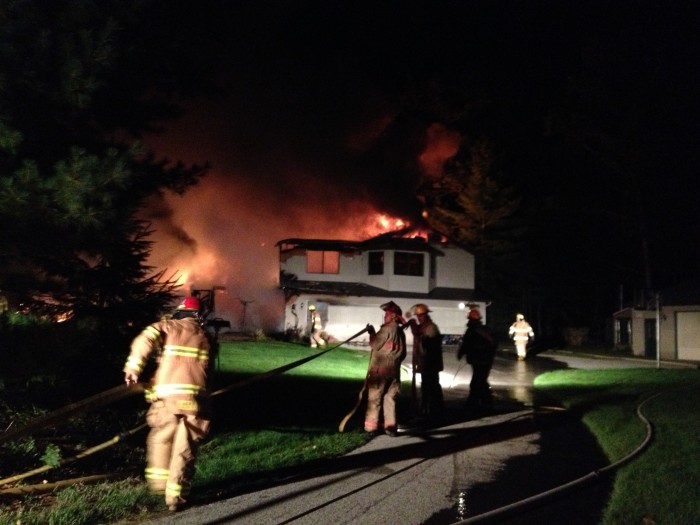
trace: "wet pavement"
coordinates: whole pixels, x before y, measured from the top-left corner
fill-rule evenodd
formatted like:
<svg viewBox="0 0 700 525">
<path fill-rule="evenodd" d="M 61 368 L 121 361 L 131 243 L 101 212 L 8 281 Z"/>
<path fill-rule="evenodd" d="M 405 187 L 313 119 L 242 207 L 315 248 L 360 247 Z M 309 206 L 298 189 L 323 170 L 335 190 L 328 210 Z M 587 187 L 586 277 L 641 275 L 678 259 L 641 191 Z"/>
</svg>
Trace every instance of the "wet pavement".
<svg viewBox="0 0 700 525">
<path fill-rule="evenodd" d="M 183 512 L 147 522 L 151 524 L 213 525 L 218 524 L 347 524 L 368 525 L 401 524 L 450 525 L 495 511 L 582 477 L 605 465 L 606 461 L 595 440 L 577 419 L 539 399 L 534 399 L 532 384 L 535 377 L 545 371 L 566 368 L 598 368 L 656 366 L 650 361 L 593 359 L 548 352 L 522 362 L 509 353 L 496 358 L 490 379 L 496 400 L 491 410 L 475 411 L 464 406 L 471 374 L 470 366 L 456 360 L 454 350 L 448 347 L 445 351 L 445 370 L 441 375 L 447 410 L 440 423 L 430 427 L 406 426 L 396 439 L 382 434 L 348 455 L 335 459 L 322 469 L 285 480 L 257 491 L 189 509 Z M 597 525 L 609 490 L 609 479 L 600 481 L 536 505 L 517 507 L 492 519 L 481 519 L 476 522 L 515 525 L 565 522 L 569 525 Z"/>
</svg>

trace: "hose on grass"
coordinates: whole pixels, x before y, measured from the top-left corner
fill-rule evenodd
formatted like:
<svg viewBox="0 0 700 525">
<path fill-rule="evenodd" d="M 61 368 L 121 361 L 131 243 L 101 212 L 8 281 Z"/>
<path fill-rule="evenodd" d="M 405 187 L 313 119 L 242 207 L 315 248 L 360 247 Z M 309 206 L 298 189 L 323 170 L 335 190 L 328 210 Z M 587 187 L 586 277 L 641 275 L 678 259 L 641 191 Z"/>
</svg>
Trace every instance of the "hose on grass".
<svg viewBox="0 0 700 525">
<path fill-rule="evenodd" d="M 617 469 L 643 452 L 652 440 L 653 434 L 653 427 L 651 423 L 642 412 L 642 407 L 666 391 L 662 391 L 651 395 L 642 401 L 636 408 L 637 417 L 645 424 L 645 437 L 637 447 L 624 457 L 600 469 L 591 472 L 583 476 L 571 481 L 535 495 L 452 524 L 453 525 L 468 525 L 493 523 L 533 506 L 544 503 L 569 491 L 599 480 L 605 475 Z"/>
<path fill-rule="evenodd" d="M 138 393 L 142 393 L 148 385 L 143 383 L 139 383 L 131 385 L 121 385 L 107 390 L 80 401 L 65 406 L 57 410 L 37 418 L 22 427 L 4 432 L 0 436 L 0 444 L 31 433 L 37 430 L 45 428 L 80 414 L 120 400 Z"/>
<path fill-rule="evenodd" d="M 74 456 L 61 460 L 57 465 L 47 465 L 19 474 L 6 478 L 0 480 L 0 485 L 4 485 L 24 479 L 57 468 L 62 467 L 69 464 L 112 446 L 130 437 L 146 427 L 148 425 L 144 423 L 128 431 L 118 434 L 109 440 L 85 450 Z M 6 492 L 4 490 L 0 490 L 0 495 Z"/>
<path fill-rule="evenodd" d="M 99 474 L 64 480 L 60 480 L 55 482 L 30 485 L 23 485 L 7 489 L 0 491 L 0 497 L 6 497 L 15 498 L 25 496 L 51 492 L 57 489 L 64 488 L 78 484 L 87 484 L 98 483 L 104 481 L 123 478 L 126 473 L 111 473 L 107 474 Z"/>
<path fill-rule="evenodd" d="M 81 401 L 69 405 L 35 420 L 23 427 L 0 435 L 0 443 L 28 434 L 39 429 L 48 427 L 74 416 L 124 398 L 143 391 L 150 385 L 138 383 L 134 385 L 123 385 L 108 390 Z M 148 425 L 144 423 L 130 430 L 123 432 L 104 442 L 81 452 L 73 457 L 67 458 L 54 465 L 47 465 L 0 480 L 0 485 L 4 485 L 24 479 L 68 464 L 110 447 L 135 434 Z M 347 343 L 363 334 L 369 330 L 369 324 L 366 327 L 349 338 L 331 347 L 320 352 L 269 371 L 235 383 L 212 393 L 212 397 L 223 394 L 235 389 L 279 375 L 319 357 Z M 0 490 L 0 495 L 18 492 L 14 489 Z M 27 493 L 28 487 L 24 487 L 20 493 Z M 75 483 L 82 482 L 83 478 L 78 478 Z M 45 487 L 44 483 L 37 487 Z"/>
</svg>

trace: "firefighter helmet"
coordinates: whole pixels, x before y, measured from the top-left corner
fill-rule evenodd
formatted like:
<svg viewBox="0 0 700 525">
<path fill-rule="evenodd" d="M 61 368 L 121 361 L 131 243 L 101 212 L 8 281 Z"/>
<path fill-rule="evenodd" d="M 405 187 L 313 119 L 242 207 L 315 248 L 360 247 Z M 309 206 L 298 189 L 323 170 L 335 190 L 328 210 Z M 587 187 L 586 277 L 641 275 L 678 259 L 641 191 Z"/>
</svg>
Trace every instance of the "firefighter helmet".
<svg viewBox="0 0 700 525">
<path fill-rule="evenodd" d="M 412 308 L 414 314 L 417 315 L 428 314 L 426 313 L 432 312 L 430 311 L 427 305 L 420 303 L 415 305 Z"/>
<path fill-rule="evenodd" d="M 178 305 L 177 310 L 192 311 L 200 311 L 200 304 L 199 299 L 193 296 L 188 296 L 190 297 L 186 297 L 180 305 Z"/>
<path fill-rule="evenodd" d="M 385 311 L 389 311 L 394 313 L 399 316 L 402 316 L 402 310 L 397 304 L 392 301 L 388 301 L 390 302 L 385 303 L 380 306 L 381 309 Z"/>
<path fill-rule="evenodd" d="M 468 315 L 468 319 L 473 320 L 479 320 L 481 319 L 481 315 L 478 309 L 474 308 L 470 308 Z"/>
</svg>

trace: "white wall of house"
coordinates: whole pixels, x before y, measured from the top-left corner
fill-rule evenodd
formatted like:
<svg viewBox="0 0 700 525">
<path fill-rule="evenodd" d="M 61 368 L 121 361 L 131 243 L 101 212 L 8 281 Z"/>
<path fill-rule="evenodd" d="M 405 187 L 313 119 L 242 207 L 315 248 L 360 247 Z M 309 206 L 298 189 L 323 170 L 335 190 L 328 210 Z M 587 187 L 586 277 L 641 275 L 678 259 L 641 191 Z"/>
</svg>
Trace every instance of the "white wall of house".
<svg viewBox="0 0 700 525">
<path fill-rule="evenodd" d="M 436 257 L 436 263 L 437 267 L 435 287 L 475 289 L 474 256 L 470 253 L 455 247 L 442 247 L 441 245 L 440 250 L 445 254 L 444 257 Z"/>
<path fill-rule="evenodd" d="M 369 323 L 377 329 L 382 325 L 384 314 L 379 306 L 390 299 L 373 297 L 342 297 L 302 294 L 285 306 L 286 331 L 296 329 L 303 334 L 308 334 L 311 326 L 311 314 L 308 305 L 314 305 L 317 318 L 315 327 L 316 331 L 324 331 L 338 341 L 343 341 L 361 330 Z M 462 335 L 466 328 L 466 316 L 469 310 L 456 301 L 441 300 L 428 303 L 431 312 L 431 317 L 444 335 Z M 422 301 L 411 299 L 394 299 L 405 313 L 415 304 Z M 475 306 L 480 309 L 487 323 L 487 312 L 485 303 L 476 303 Z M 368 334 L 364 334 L 354 341 L 360 344 L 367 344 L 369 338 Z M 412 334 L 407 331 L 407 342 L 412 345 Z"/>
<path fill-rule="evenodd" d="M 432 312 L 431 316 L 444 335 L 460 336 L 465 332 L 468 309 L 465 305 L 474 288 L 474 256 L 459 248 L 434 245 L 443 255 L 432 255 L 428 251 L 396 250 L 420 254 L 423 258 L 424 276 L 393 275 L 395 250 L 388 249 L 340 254 L 338 273 L 308 273 L 307 268 L 307 252 L 303 248 L 282 254 L 279 269 L 296 276 L 299 281 L 363 283 L 385 291 L 381 297 L 371 296 L 344 296 L 332 294 L 302 294 L 289 299 L 285 306 L 284 329 L 308 335 L 313 327 L 315 333 L 323 331 L 337 341 L 343 341 L 361 330 L 370 322 L 378 329 L 384 320 L 380 305 L 390 300 L 389 295 L 394 292 L 401 296 L 412 294 L 424 297 L 437 287 L 464 291 L 465 297 L 457 300 L 393 299 L 406 312 L 417 302 L 427 303 Z M 383 252 L 383 273 L 379 275 L 369 275 L 370 252 Z M 486 318 L 486 304 L 475 304 Z M 364 334 L 356 341 L 361 344 L 368 342 L 368 335 Z M 413 343 L 410 331 L 406 334 L 408 342 Z M 436 264 L 432 272 L 430 264 Z"/>
<path fill-rule="evenodd" d="M 423 276 L 394 275 L 393 271 L 394 265 L 394 251 L 390 250 L 373 250 L 376 251 L 383 251 L 384 257 L 384 272 L 380 275 L 368 275 L 369 261 L 369 252 L 365 252 L 362 257 L 363 261 L 361 269 L 362 273 L 361 277 L 355 280 L 376 287 L 391 291 L 397 291 L 426 294 L 430 291 L 429 267 L 430 259 L 429 253 L 419 252 L 412 253 L 421 253 L 426 274 Z M 349 280 L 344 274 L 342 280 Z"/>
<path fill-rule="evenodd" d="M 394 255 L 393 250 L 384 250 L 384 273 L 380 275 L 368 275 L 368 252 L 360 254 L 346 255 L 341 254 L 339 260 L 339 274 L 311 273 L 307 272 L 306 254 L 302 252 L 289 256 L 280 264 L 280 268 L 295 275 L 301 280 L 363 282 L 376 287 L 392 291 L 403 291 L 419 293 L 428 293 L 431 287 L 474 289 L 475 284 L 474 267 L 474 256 L 470 253 L 458 248 L 440 246 L 439 249 L 446 255 L 435 257 L 436 271 L 435 281 L 431 284 L 429 276 L 430 254 L 423 252 L 426 275 L 421 277 L 397 275 L 393 275 Z"/>
</svg>

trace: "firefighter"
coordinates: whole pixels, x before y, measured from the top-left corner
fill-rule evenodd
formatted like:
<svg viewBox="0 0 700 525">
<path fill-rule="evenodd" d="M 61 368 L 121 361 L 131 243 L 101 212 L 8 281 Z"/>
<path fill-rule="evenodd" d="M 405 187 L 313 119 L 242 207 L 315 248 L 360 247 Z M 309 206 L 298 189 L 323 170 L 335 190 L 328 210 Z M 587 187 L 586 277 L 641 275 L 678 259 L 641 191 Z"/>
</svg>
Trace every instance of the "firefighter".
<svg viewBox="0 0 700 525">
<path fill-rule="evenodd" d="M 412 318 L 408 320 L 413 336 L 413 363 L 414 371 L 421 374 L 421 396 L 420 411 L 421 415 L 428 419 L 439 418 L 444 408 L 444 401 L 443 394 L 439 379 L 439 374 L 443 369 L 442 346 L 442 336 L 438 327 L 431 318 L 429 314 L 431 311 L 426 304 L 419 303 L 410 308 L 417 319 Z"/>
<path fill-rule="evenodd" d="M 164 495 L 168 510 L 179 511 L 185 506 L 194 472 L 195 457 L 199 445 L 207 435 L 210 427 L 211 419 L 207 387 L 207 380 L 211 343 L 201 324 L 199 315 L 200 305 L 197 297 L 187 297 L 177 308 L 171 319 L 159 321 L 148 326 L 132 341 L 130 354 L 124 368 L 126 385 L 137 383 L 150 356 L 159 352 L 157 368 L 146 396 L 151 405 L 147 414 L 147 421 L 151 429 L 147 438 L 147 465 L 145 476 L 151 491 Z"/>
<path fill-rule="evenodd" d="M 396 401 L 400 391 L 400 365 L 407 355 L 405 335 L 401 326 L 405 322 L 402 316 L 402 310 L 396 303 L 390 301 L 379 306 L 384 312 L 383 323 L 378 332 L 374 333 L 374 328 L 370 326 L 370 342 L 371 354 L 366 381 L 367 395 L 367 405 L 364 424 L 365 431 L 375 436 L 380 431 L 380 418 L 382 421 L 384 432 L 391 437 L 397 437 Z"/>
<path fill-rule="evenodd" d="M 534 332 L 529 323 L 524 318 L 523 314 L 518 313 L 516 316 L 516 321 L 509 327 L 509 335 L 515 343 L 518 360 L 523 361 L 526 357 L 526 348 L 529 340 L 534 338 Z"/>
<path fill-rule="evenodd" d="M 466 355 L 466 360 L 472 367 L 472 376 L 467 404 L 468 406 L 487 407 L 492 404 L 492 395 L 488 378 L 494 361 L 497 343 L 493 334 L 482 322 L 482 317 L 479 310 L 475 308 L 470 308 L 468 315 L 467 327 L 457 354 L 458 360 Z"/>
</svg>

